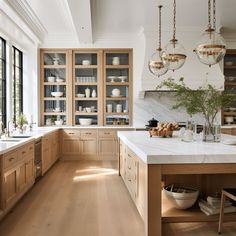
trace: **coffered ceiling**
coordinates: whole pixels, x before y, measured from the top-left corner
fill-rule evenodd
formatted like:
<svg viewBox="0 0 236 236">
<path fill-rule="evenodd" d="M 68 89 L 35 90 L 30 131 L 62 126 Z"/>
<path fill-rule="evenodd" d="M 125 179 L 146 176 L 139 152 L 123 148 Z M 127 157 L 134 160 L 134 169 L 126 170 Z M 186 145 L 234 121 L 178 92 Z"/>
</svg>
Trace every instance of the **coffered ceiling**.
<svg viewBox="0 0 236 236">
<path fill-rule="evenodd" d="M 36 0 L 5 0 L 9 2 L 25 2 L 29 8 L 37 17 L 47 31 L 46 36 L 53 35 L 58 37 L 65 35 L 75 38 L 81 43 L 91 43 L 96 41 L 99 36 L 116 35 L 135 34 L 139 32 L 141 28 L 156 29 L 158 24 L 157 17 L 157 7 L 160 3 L 164 6 L 163 11 L 163 31 L 172 29 L 172 10 L 173 0 L 85 0 L 52 0 L 48 1 Z M 205 29 L 207 25 L 207 0 L 177 0 L 177 30 L 181 31 L 182 28 L 200 28 Z M 236 33 L 236 17 L 235 13 L 236 5 L 236 0 L 216 0 L 217 6 L 217 26 L 226 33 Z"/>
</svg>

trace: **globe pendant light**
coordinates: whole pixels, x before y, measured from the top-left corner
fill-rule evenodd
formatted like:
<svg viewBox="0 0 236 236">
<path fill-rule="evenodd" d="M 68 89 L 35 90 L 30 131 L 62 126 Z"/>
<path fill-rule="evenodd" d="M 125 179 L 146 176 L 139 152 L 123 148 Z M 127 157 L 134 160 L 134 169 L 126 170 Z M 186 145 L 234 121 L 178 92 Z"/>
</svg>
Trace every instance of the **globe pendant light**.
<svg viewBox="0 0 236 236">
<path fill-rule="evenodd" d="M 186 59 L 185 50 L 183 46 L 179 43 L 175 36 L 176 34 L 176 0 L 174 0 L 173 9 L 173 38 L 171 39 L 169 44 L 167 44 L 162 55 L 162 59 L 164 63 L 168 64 L 168 69 L 173 71 L 178 69 L 182 67 L 184 64 Z"/>
<path fill-rule="evenodd" d="M 155 53 L 153 53 L 150 59 L 148 64 L 150 72 L 155 75 L 159 77 L 165 74 L 168 70 L 167 64 L 164 64 L 162 60 L 161 56 L 163 53 L 161 47 L 161 10 L 162 6 L 160 5 L 158 6 L 159 10 L 159 46 Z"/>
<path fill-rule="evenodd" d="M 223 37 L 219 34 L 220 33 L 215 32 L 215 25 L 216 21 L 215 16 L 215 9 L 216 3 L 215 5 L 215 0 L 213 0 L 213 26 L 212 28 L 211 21 L 211 0 L 208 0 L 208 28 L 202 35 L 200 41 L 198 45 L 194 51 L 197 55 L 197 56 L 201 63 L 205 64 L 210 66 L 216 64 L 221 61 L 224 57 L 226 52 L 226 44 Z"/>
</svg>

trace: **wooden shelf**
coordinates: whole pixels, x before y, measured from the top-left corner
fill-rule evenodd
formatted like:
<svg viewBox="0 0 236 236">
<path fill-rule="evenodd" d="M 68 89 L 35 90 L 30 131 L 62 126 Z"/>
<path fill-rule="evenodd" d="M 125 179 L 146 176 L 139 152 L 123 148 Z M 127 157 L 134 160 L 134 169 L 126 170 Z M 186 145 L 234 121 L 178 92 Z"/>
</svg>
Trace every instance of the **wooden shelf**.
<svg viewBox="0 0 236 236">
<path fill-rule="evenodd" d="M 225 86 L 236 86 L 236 82 L 225 82 Z"/>
<path fill-rule="evenodd" d="M 222 112 L 224 116 L 225 114 L 226 116 L 231 115 L 236 115 L 236 111 L 232 111 L 226 112 L 224 111 Z"/>
<path fill-rule="evenodd" d="M 67 66 L 65 65 L 44 65 L 43 67 L 46 69 L 66 69 Z"/>
<path fill-rule="evenodd" d="M 79 112 L 75 111 L 75 115 L 86 116 L 97 116 L 98 114 L 98 112 Z"/>
<path fill-rule="evenodd" d="M 111 85 L 118 86 L 116 85 L 123 86 L 129 86 L 129 82 L 107 82 L 106 85 Z"/>
<path fill-rule="evenodd" d="M 231 69 L 229 70 L 233 69 L 232 70 L 236 69 L 236 65 L 228 66 L 224 65 L 224 69 Z"/>
<path fill-rule="evenodd" d="M 77 69 L 96 69 L 99 67 L 96 65 L 75 65 L 74 68 Z"/>
<path fill-rule="evenodd" d="M 44 85 L 51 86 L 51 85 L 55 86 L 58 85 L 66 85 L 66 82 L 44 82 Z"/>
<path fill-rule="evenodd" d="M 84 86 L 96 86 L 99 84 L 96 82 L 75 82 L 75 85 L 79 86 L 77 85 Z"/>
<path fill-rule="evenodd" d="M 131 67 L 128 65 L 106 65 L 105 68 L 108 69 L 128 69 Z"/>
<path fill-rule="evenodd" d="M 66 97 L 44 97 L 43 100 L 48 101 L 46 100 L 50 101 L 57 100 L 65 101 L 66 99 Z"/>
<path fill-rule="evenodd" d="M 106 100 L 129 100 L 129 98 L 127 97 L 106 97 Z"/>
<path fill-rule="evenodd" d="M 114 112 L 110 113 L 106 113 L 106 116 L 121 115 L 129 115 L 129 113 L 127 112 L 122 112 L 120 113 Z"/>
<path fill-rule="evenodd" d="M 66 115 L 66 113 L 64 112 L 45 112 L 42 114 L 46 116 L 49 115 Z"/>
<path fill-rule="evenodd" d="M 96 101 L 99 99 L 97 97 L 95 98 L 90 97 L 88 98 L 85 97 L 81 98 L 76 97 L 75 100 L 78 101 Z"/>
</svg>

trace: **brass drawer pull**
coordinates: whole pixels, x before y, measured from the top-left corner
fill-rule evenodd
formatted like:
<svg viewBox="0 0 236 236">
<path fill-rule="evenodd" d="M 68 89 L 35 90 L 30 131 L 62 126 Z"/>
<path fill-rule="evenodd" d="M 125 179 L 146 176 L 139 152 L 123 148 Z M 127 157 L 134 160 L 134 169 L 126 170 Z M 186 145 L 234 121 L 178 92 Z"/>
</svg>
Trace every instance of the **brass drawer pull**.
<svg viewBox="0 0 236 236">
<path fill-rule="evenodd" d="M 131 179 L 128 179 L 129 182 L 131 182 Z"/>
<path fill-rule="evenodd" d="M 13 161 L 15 158 L 13 157 L 9 159 L 9 162 Z"/>
<path fill-rule="evenodd" d="M 22 150 L 22 154 L 25 154 L 27 152 L 23 151 Z"/>
<path fill-rule="evenodd" d="M 30 149 L 31 150 L 34 148 L 31 146 Z"/>
<path fill-rule="evenodd" d="M 103 134 L 110 135 L 110 132 L 106 132 Z"/>
<path fill-rule="evenodd" d="M 131 167 L 128 166 L 128 169 L 131 170 Z"/>
<path fill-rule="evenodd" d="M 84 133 L 87 135 L 91 135 L 93 133 L 89 132 Z"/>
<path fill-rule="evenodd" d="M 67 134 L 73 135 L 76 133 L 71 132 Z"/>
</svg>

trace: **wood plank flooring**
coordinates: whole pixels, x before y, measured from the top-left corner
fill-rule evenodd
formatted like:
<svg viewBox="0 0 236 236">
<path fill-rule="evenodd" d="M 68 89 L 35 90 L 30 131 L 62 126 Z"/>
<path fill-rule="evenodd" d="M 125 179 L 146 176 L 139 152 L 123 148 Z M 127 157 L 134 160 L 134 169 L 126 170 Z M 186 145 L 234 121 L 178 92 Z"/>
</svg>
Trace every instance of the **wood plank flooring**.
<svg viewBox="0 0 236 236">
<path fill-rule="evenodd" d="M 120 177 L 118 176 L 115 162 L 72 162 L 60 162 L 55 165 L 44 178 L 40 180 L 6 217 L 0 224 L 0 236 L 133 236 L 144 236 L 144 225 Z M 163 235 L 168 236 L 213 236 L 217 235 L 217 224 L 190 223 L 192 224 L 164 224 Z M 223 236 L 236 236 L 236 223 L 224 224 Z"/>
</svg>

